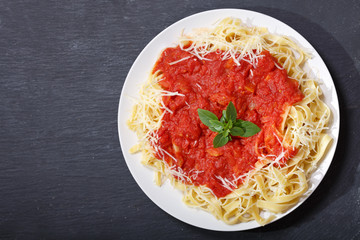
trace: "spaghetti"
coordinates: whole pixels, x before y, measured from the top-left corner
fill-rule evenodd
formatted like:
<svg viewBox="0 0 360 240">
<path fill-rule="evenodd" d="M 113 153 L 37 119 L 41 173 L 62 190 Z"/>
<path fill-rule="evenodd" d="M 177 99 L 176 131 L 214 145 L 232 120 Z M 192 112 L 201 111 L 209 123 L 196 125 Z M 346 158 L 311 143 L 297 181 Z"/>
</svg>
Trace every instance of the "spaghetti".
<svg viewBox="0 0 360 240">
<path fill-rule="evenodd" d="M 330 136 L 325 133 L 330 116 L 330 111 L 320 98 L 322 93 L 314 80 L 308 77 L 302 67 L 310 56 L 287 37 L 271 34 L 264 28 L 244 25 L 239 19 L 227 18 L 217 24 L 214 29 L 203 29 L 180 37 L 178 47 L 164 50 L 157 62 L 149 79 L 142 87 L 139 99 L 128 122 L 129 127 L 136 132 L 140 143 L 132 148 L 131 152 L 142 151 L 142 163 L 153 168 L 156 172 L 156 184 L 161 185 L 165 179 L 170 179 L 174 186 L 183 190 L 184 194 L 183 200 L 188 206 L 201 208 L 227 223 L 232 224 L 254 220 L 263 225 L 273 220 L 275 215 L 264 217 L 263 212 L 281 213 L 293 206 L 308 189 L 307 179 L 319 162 L 331 140 Z M 223 147 L 218 149 L 209 146 L 214 136 L 209 129 L 202 125 L 194 113 L 197 108 L 207 108 L 219 115 L 229 101 L 234 101 L 238 116 L 258 124 L 262 130 L 259 134 L 248 138 L 236 138 Z"/>
</svg>

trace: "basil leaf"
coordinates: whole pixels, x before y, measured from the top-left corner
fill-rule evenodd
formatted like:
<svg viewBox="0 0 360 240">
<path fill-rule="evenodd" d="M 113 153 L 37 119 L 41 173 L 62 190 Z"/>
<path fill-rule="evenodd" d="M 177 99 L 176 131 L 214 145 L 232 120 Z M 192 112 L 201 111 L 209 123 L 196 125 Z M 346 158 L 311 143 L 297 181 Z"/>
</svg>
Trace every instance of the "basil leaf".
<svg viewBox="0 0 360 240">
<path fill-rule="evenodd" d="M 221 133 L 225 136 L 223 137 L 228 137 L 228 136 L 230 132 L 230 130 L 228 129 L 225 130 Z"/>
<path fill-rule="evenodd" d="M 216 132 L 221 132 L 224 128 L 223 122 L 222 124 L 219 120 L 210 120 L 211 128 L 215 129 Z"/>
<path fill-rule="evenodd" d="M 224 126 L 224 130 L 230 130 L 232 127 L 232 121 L 231 120 L 229 121 L 228 122 L 223 124 Z"/>
<path fill-rule="evenodd" d="M 212 123 L 211 125 L 210 120 L 218 120 L 217 116 L 213 113 L 209 111 L 202 109 L 197 109 L 198 114 L 202 123 L 207 126 L 210 127 L 212 127 Z"/>
<path fill-rule="evenodd" d="M 230 130 L 230 134 L 233 136 L 243 136 L 245 132 L 246 131 L 242 128 L 238 127 L 234 127 Z"/>
<path fill-rule="evenodd" d="M 225 121 L 226 121 L 224 116 L 222 116 L 220 120 L 221 123 L 225 123 Z"/>
<path fill-rule="evenodd" d="M 233 121 L 231 120 L 230 119 L 228 123 L 228 127 L 230 130 L 233 126 Z"/>
<path fill-rule="evenodd" d="M 251 122 L 247 121 L 243 121 L 242 124 L 243 128 L 245 129 L 245 133 L 241 136 L 244 137 L 249 137 L 254 135 L 261 131 L 261 129 L 255 124 Z"/>
<path fill-rule="evenodd" d="M 251 122 L 242 120 L 240 119 L 236 119 L 237 115 L 236 109 L 233 103 L 230 101 L 226 109 L 222 113 L 222 117 L 218 120 L 217 116 L 211 112 L 203 109 L 197 109 L 199 117 L 201 121 L 204 125 L 208 126 L 211 131 L 219 133 L 215 137 L 213 141 L 214 148 L 224 146 L 227 142 L 232 140 L 231 134 L 232 136 L 251 137 L 262 130 L 255 124 Z"/>
<path fill-rule="evenodd" d="M 235 127 L 239 127 L 242 128 L 243 126 L 242 127 L 242 122 L 245 122 L 243 120 L 239 119 L 238 118 L 234 124 L 233 122 L 233 126 Z"/>
<path fill-rule="evenodd" d="M 228 137 L 226 137 L 221 133 L 220 133 L 216 135 L 213 141 L 213 144 L 214 148 L 222 147 L 223 146 L 229 141 Z"/>
<path fill-rule="evenodd" d="M 233 103 L 230 101 L 226 109 L 226 118 L 229 122 L 231 120 L 232 122 L 236 122 L 237 112 L 235 107 Z"/>
<path fill-rule="evenodd" d="M 226 110 L 223 110 L 222 114 L 223 113 L 222 117 L 224 118 L 224 121 L 228 121 L 228 119 L 226 115 Z"/>
</svg>

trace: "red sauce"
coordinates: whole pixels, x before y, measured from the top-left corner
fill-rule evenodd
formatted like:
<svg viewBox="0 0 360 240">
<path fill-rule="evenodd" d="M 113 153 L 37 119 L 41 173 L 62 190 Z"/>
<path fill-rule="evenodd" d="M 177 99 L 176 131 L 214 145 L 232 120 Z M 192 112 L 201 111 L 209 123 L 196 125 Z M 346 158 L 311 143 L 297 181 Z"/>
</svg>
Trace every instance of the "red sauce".
<svg viewBox="0 0 360 240">
<path fill-rule="evenodd" d="M 281 125 L 286 108 L 301 100 L 303 96 L 296 81 L 289 79 L 285 70 L 278 69 L 275 65 L 282 66 L 265 50 L 255 67 L 244 60 L 237 66 L 232 59 L 222 60 L 222 51 L 212 52 L 206 56 L 210 61 L 201 60 L 177 47 L 164 50 L 154 68 L 153 72 L 160 70 L 164 77 L 159 83 L 163 89 L 184 94 L 185 96 L 170 96 L 163 97 L 163 102 L 173 113 L 166 113 L 163 118 L 161 127 L 157 132 L 160 140 L 158 145 L 177 159 L 177 161 L 165 154 L 156 153 L 158 158 L 162 158 L 171 166 L 180 167 L 185 175 L 189 177 L 196 186 L 204 185 L 210 188 L 217 197 L 223 197 L 230 193 L 229 189 L 223 187 L 218 177 L 226 178 L 231 181 L 240 176 L 250 171 L 258 160 L 260 154 L 278 156 L 281 152 L 285 152 L 285 156 L 279 162 L 283 164 L 292 156 L 296 154 L 296 149 L 285 149 L 279 142 L 282 138 Z M 198 108 L 209 110 L 220 117 L 231 100 L 237 109 L 237 118 L 255 123 L 262 129 L 258 134 L 247 138 L 235 137 L 223 147 L 213 149 L 213 140 L 217 133 L 211 131 L 200 120 L 197 112 Z M 189 58 L 172 65 L 168 64 L 187 57 Z M 237 185 L 241 184 L 241 179 L 238 179 Z M 199 171 L 195 178 L 195 170 Z"/>
</svg>

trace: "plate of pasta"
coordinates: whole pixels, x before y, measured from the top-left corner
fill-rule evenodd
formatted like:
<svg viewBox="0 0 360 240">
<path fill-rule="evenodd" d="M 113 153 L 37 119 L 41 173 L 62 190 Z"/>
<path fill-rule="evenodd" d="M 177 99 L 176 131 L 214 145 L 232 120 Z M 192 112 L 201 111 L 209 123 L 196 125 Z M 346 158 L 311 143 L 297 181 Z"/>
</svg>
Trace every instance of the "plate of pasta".
<svg viewBox="0 0 360 240">
<path fill-rule="evenodd" d="M 222 231 L 239 231 L 263 226 L 283 217 L 301 205 L 319 185 L 330 165 L 334 155 L 338 138 L 340 121 L 338 100 L 335 87 L 328 69 L 319 55 L 307 40 L 289 26 L 269 16 L 252 11 L 236 9 L 220 9 L 199 13 L 180 20 L 157 35 L 143 50 L 135 61 L 128 74 L 121 93 L 118 116 L 118 129 L 122 151 L 129 170 L 144 193 L 159 207 L 177 219 L 200 228 Z"/>
</svg>

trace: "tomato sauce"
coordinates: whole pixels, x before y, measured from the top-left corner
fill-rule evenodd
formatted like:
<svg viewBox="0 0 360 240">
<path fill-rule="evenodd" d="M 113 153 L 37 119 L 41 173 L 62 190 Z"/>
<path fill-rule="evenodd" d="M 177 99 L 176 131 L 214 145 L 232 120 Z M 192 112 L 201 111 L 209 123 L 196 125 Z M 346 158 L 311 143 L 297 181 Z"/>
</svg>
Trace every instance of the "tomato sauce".
<svg viewBox="0 0 360 240">
<path fill-rule="evenodd" d="M 177 47 L 175 48 L 168 48 L 163 51 L 152 72 L 161 71 L 163 78 L 159 83 L 164 90 L 183 94 L 185 96 L 164 96 L 162 100 L 166 106 L 172 113 L 167 112 L 163 118 L 161 126 L 157 131 L 159 138 L 158 146 L 176 158 L 176 161 L 166 154 L 156 153 L 157 157 L 166 161 L 169 165 L 181 168 L 183 173 L 191 180 L 194 185 L 204 185 L 211 189 L 217 197 L 223 197 L 230 193 L 236 186 L 230 185 L 231 189 L 224 187 L 221 179 L 227 179 L 234 182 L 238 186 L 241 182 L 241 177 L 253 168 L 260 155 L 270 155 L 274 159 L 285 151 L 285 155 L 279 160 L 282 165 L 292 156 L 296 154 L 296 149 L 290 148 L 286 149 L 279 143 L 282 139 L 282 132 L 281 125 L 283 120 L 282 116 L 288 107 L 303 99 L 303 95 L 299 89 L 298 83 L 287 76 L 286 70 L 280 69 L 275 65 L 282 66 L 266 51 L 262 52 L 257 64 L 253 65 L 242 60 L 238 66 L 232 59 L 222 60 L 223 52 L 219 50 L 205 55 L 209 60 L 201 60 L 187 52 Z M 199 108 L 211 111 L 220 118 L 230 101 L 234 102 L 237 112 L 237 118 L 255 123 L 262 129 L 258 134 L 247 138 L 235 137 L 223 147 L 213 148 L 213 140 L 217 133 L 213 132 L 200 121 L 197 110 Z M 171 64 L 181 59 L 185 60 Z"/>
</svg>

